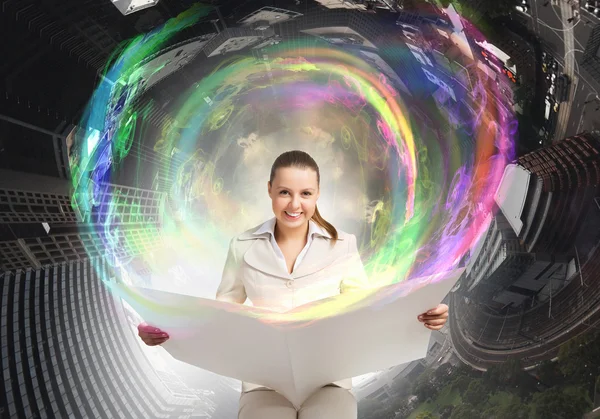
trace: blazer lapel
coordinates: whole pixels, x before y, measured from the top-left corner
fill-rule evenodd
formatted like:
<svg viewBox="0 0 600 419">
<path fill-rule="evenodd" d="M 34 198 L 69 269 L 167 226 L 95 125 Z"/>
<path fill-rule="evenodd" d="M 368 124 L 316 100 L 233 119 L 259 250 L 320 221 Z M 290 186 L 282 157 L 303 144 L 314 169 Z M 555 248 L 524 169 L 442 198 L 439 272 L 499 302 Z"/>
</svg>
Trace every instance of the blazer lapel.
<svg viewBox="0 0 600 419">
<path fill-rule="evenodd" d="M 255 236 L 251 238 L 254 242 L 246 252 L 244 255 L 244 261 L 249 265 L 258 270 L 267 274 L 285 279 L 289 279 L 289 275 L 283 268 L 281 261 L 279 261 L 272 247 L 268 236 Z"/>
<path fill-rule="evenodd" d="M 270 275 L 284 279 L 289 279 L 290 277 L 294 279 L 313 274 L 329 266 L 346 254 L 346 245 L 343 238 L 338 238 L 338 244 L 332 245 L 330 238 L 324 237 L 316 234 L 304 258 L 298 267 L 291 275 L 284 269 L 283 265 L 276 255 L 270 242 L 270 238 L 269 234 L 259 235 L 252 234 L 254 230 L 245 233 L 238 237 L 238 240 L 250 240 L 254 241 L 244 255 L 244 260 L 247 264 L 260 271 Z"/>
<path fill-rule="evenodd" d="M 291 274 L 294 279 L 310 275 L 315 273 L 333 264 L 339 257 L 343 255 L 345 247 L 339 243 L 332 245 L 331 239 L 316 235 L 315 236 L 304 258 L 296 270 Z"/>
</svg>

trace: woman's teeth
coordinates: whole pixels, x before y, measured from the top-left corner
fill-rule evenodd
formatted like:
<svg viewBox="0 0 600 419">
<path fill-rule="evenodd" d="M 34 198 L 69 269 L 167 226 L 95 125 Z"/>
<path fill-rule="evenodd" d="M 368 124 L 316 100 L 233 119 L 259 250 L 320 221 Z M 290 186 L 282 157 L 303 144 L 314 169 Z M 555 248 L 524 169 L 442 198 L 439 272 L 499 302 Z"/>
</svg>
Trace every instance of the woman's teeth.
<svg viewBox="0 0 600 419">
<path fill-rule="evenodd" d="M 298 218 L 301 214 L 301 212 L 296 213 L 292 213 L 285 211 L 286 215 L 288 215 L 290 217 L 294 218 Z"/>
</svg>

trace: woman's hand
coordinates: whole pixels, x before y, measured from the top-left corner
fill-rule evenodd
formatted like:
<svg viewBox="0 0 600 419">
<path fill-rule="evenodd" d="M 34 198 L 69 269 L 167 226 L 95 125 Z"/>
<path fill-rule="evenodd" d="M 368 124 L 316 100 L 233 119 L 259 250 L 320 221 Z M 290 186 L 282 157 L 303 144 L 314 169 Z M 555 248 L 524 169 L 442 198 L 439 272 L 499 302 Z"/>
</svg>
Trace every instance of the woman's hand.
<svg viewBox="0 0 600 419">
<path fill-rule="evenodd" d="M 169 338 L 168 334 L 155 327 L 149 325 L 145 323 L 138 324 L 138 334 L 145 344 L 149 346 L 153 346 L 160 345 L 168 340 Z"/>
<path fill-rule="evenodd" d="M 423 313 L 418 316 L 418 320 L 424 324 L 424 326 L 432 330 L 439 330 L 443 327 L 446 322 L 448 318 L 448 306 L 444 304 L 439 304 L 436 308 L 429 310 L 425 313 Z"/>
</svg>

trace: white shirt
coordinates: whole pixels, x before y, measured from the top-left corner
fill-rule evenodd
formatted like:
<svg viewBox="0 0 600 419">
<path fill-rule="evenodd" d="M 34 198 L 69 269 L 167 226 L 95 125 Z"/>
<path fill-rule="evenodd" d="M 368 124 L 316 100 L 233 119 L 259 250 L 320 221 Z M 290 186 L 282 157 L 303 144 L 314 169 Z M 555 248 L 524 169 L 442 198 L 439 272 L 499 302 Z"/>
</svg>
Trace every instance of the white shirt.
<svg viewBox="0 0 600 419">
<path fill-rule="evenodd" d="M 270 241 L 274 251 L 279 260 L 280 260 L 285 271 L 289 273 L 284 256 L 276 241 L 274 231 L 276 223 L 276 218 L 274 217 L 262 224 L 253 234 L 258 235 L 268 233 L 270 234 Z M 305 256 L 313 240 L 315 234 L 331 238 L 331 237 L 326 231 L 313 221 L 309 219 L 309 228 L 307 236 L 307 243 L 296 259 L 293 267 L 292 272 L 298 267 Z"/>
</svg>

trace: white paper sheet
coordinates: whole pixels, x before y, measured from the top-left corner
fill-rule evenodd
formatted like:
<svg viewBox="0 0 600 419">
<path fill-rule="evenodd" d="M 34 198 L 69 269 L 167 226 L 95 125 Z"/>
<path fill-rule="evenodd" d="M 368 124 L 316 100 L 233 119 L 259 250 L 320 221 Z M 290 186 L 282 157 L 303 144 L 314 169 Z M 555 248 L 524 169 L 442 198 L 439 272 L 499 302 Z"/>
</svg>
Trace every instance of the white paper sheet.
<svg viewBox="0 0 600 419">
<path fill-rule="evenodd" d="M 464 269 L 459 269 L 440 276 L 423 278 L 381 288 L 346 312 L 308 323 L 295 322 L 284 325 L 267 324 L 249 315 L 247 306 L 141 288 L 131 288 L 145 299 L 124 297 L 146 322 L 168 332 L 171 338 L 162 345 L 174 358 L 215 373 L 244 381 L 263 385 L 278 391 L 296 406 L 300 406 L 314 391 L 326 384 L 419 359 L 426 355 L 431 332 L 417 320 L 417 315 L 439 304 L 455 284 Z M 256 313 L 268 314 L 273 312 L 257 308 L 250 308 Z M 123 296 L 123 286 L 115 284 L 115 291 Z M 437 282 L 429 283 L 432 278 Z M 341 295 L 331 299 L 345 297 Z"/>
</svg>

